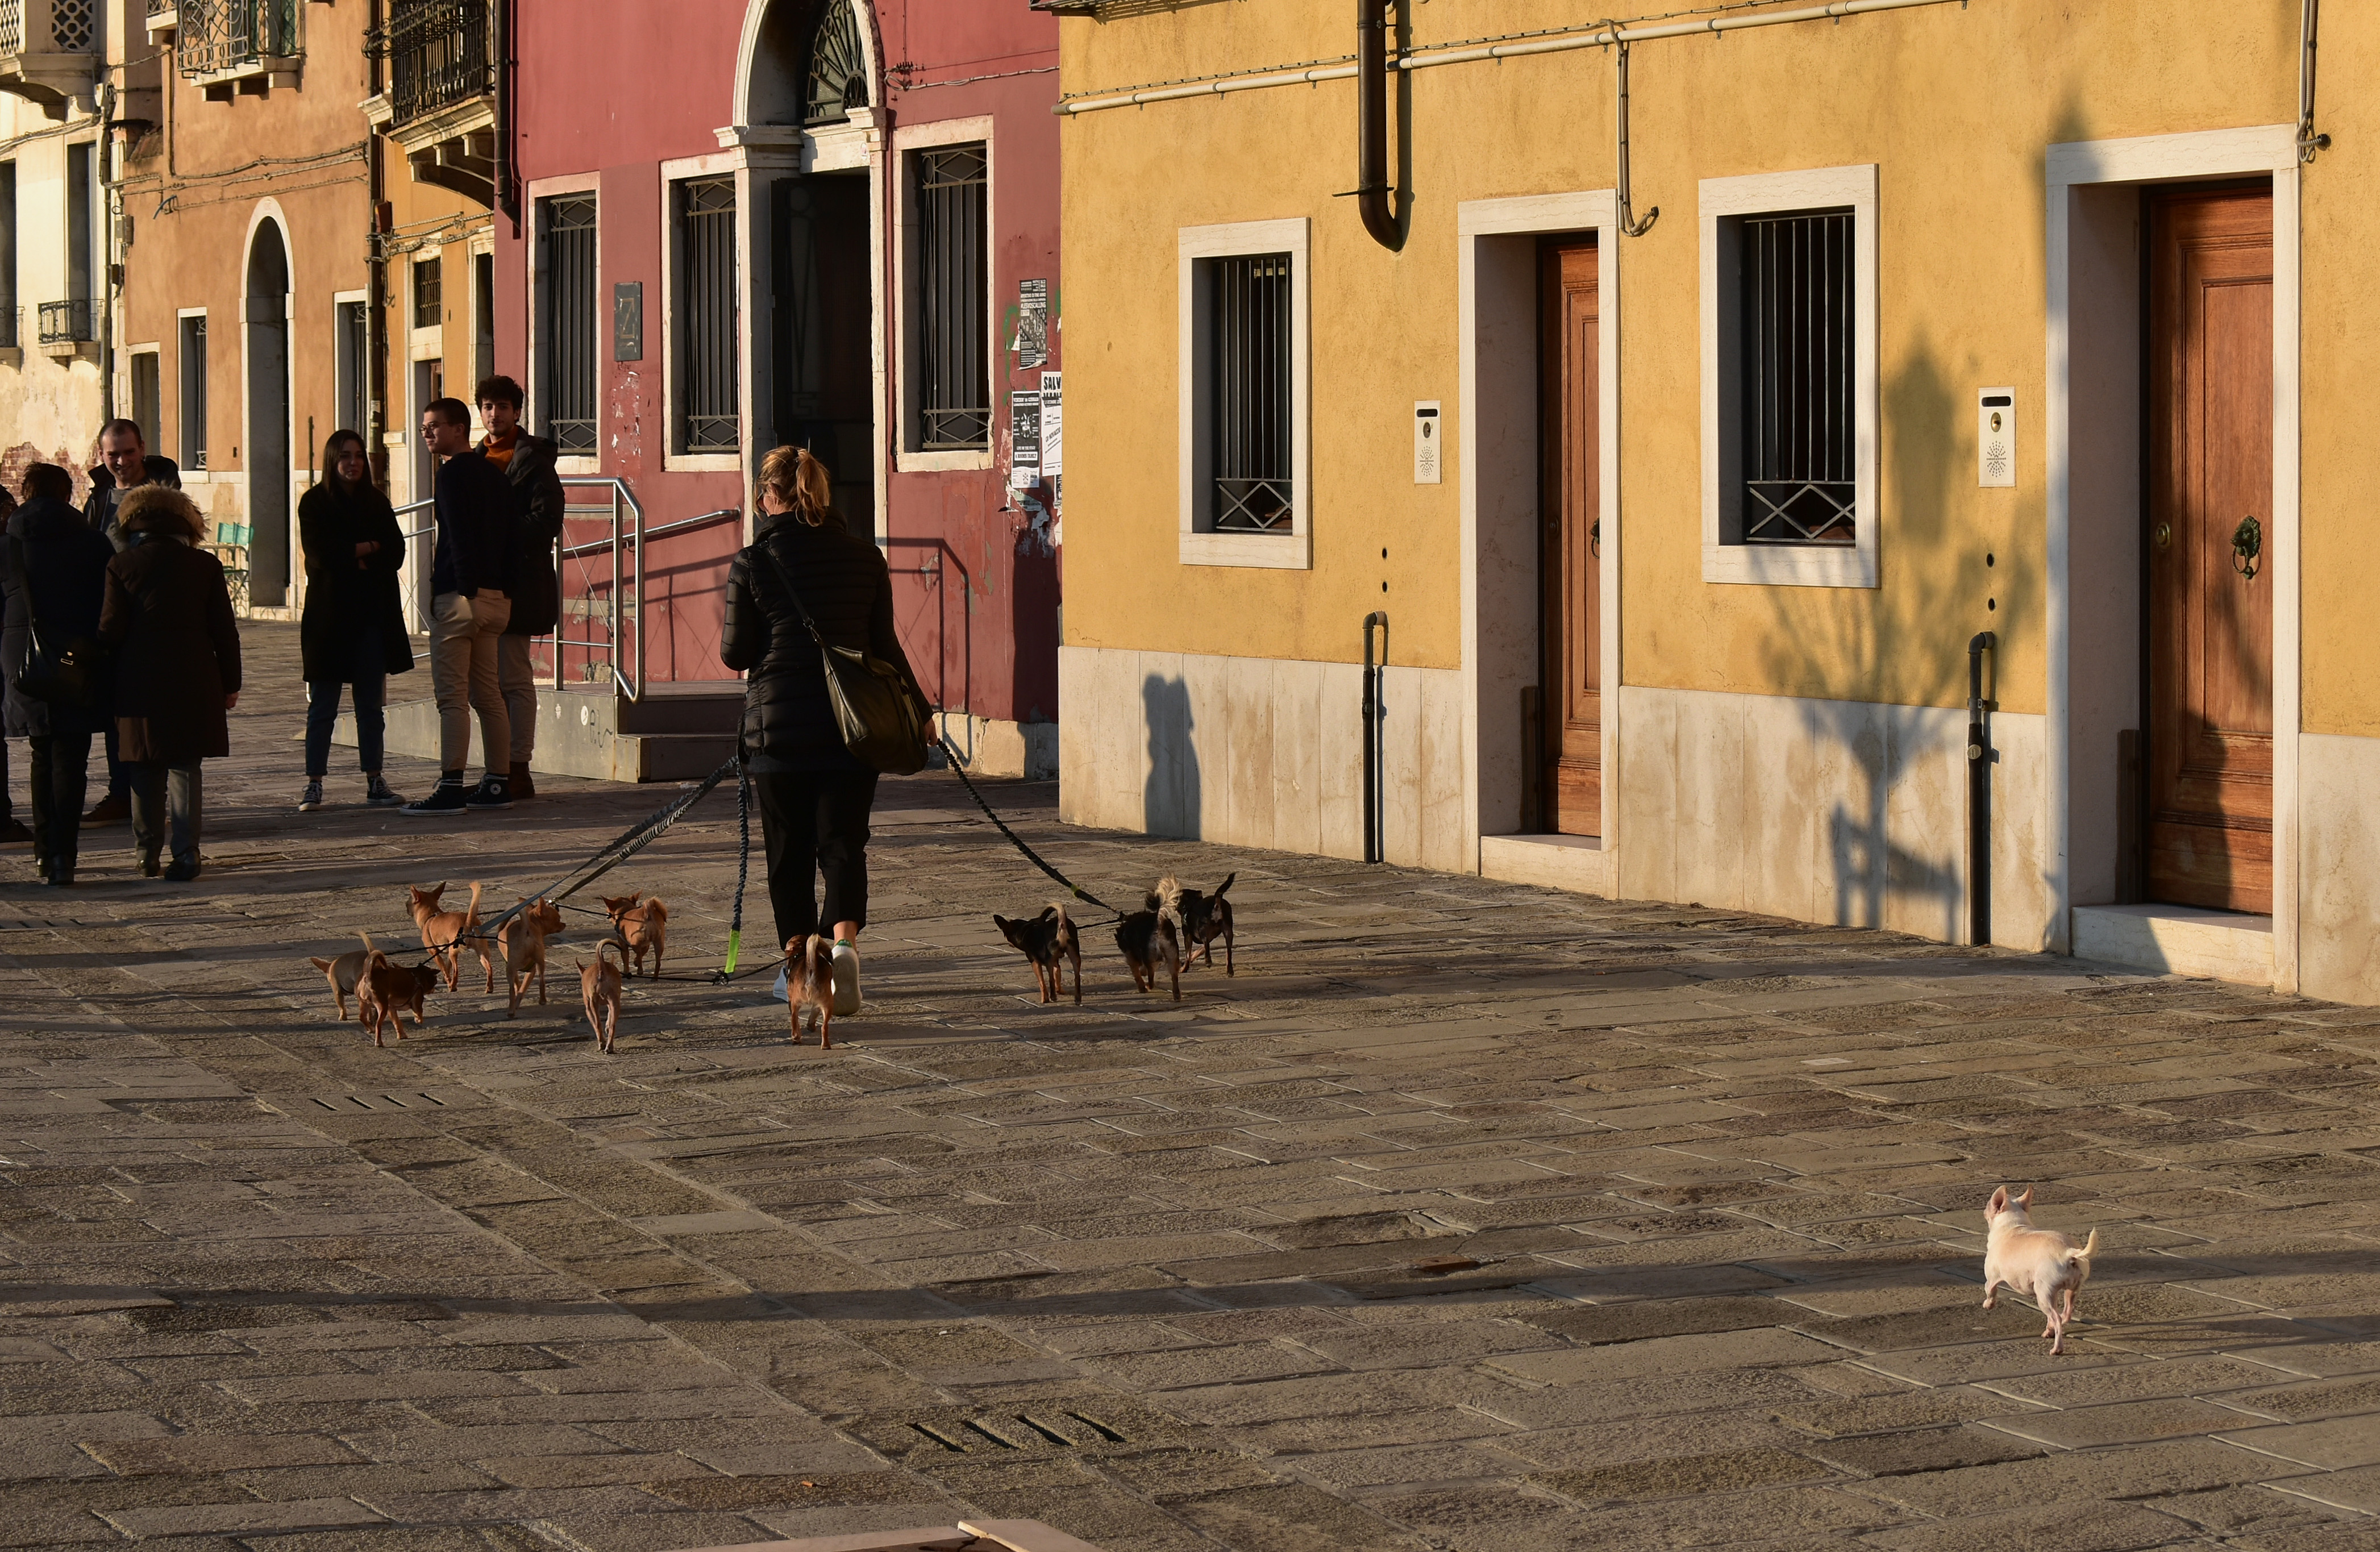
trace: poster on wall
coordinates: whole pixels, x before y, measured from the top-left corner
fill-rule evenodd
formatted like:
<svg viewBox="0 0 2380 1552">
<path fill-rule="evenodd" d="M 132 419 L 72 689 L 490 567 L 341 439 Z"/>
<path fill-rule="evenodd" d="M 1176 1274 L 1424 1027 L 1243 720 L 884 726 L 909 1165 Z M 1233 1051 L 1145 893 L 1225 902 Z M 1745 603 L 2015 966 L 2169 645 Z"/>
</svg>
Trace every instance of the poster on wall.
<svg viewBox="0 0 2380 1552">
<path fill-rule="evenodd" d="M 1028 279 L 1019 282 L 1018 325 L 1012 347 L 1018 356 L 1018 369 L 1026 370 L 1042 368 L 1048 360 L 1048 282 L 1043 279 Z"/>
<path fill-rule="evenodd" d="M 1040 373 L 1040 467 L 1044 476 L 1054 479 L 1063 473 L 1062 441 L 1062 373 L 1058 370 L 1045 370 Z"/>
<path fill-rule="evenodd" d="M 1010 397 L 1012 451 L 1010 487 L 1020 491 L 1037 487 L 1041 478 L 1042 440 L 1041 396 L 1038 391 L 1012 391 Z"/>
</svg>

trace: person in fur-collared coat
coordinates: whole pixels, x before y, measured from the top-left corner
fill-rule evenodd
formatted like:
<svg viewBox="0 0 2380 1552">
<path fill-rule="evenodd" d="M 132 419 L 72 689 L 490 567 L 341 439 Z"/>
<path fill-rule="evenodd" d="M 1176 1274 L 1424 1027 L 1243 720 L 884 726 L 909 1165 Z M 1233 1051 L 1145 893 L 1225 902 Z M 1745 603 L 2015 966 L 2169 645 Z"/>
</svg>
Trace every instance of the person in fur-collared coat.
<svg viewBox="0 0 2380 1552">
<path fill-rule="evenodd" d="M 204 527 L 194 504 L 178 491 L 152 483 L 127 493 L 118 511 L 119 527 L 142 540 L 110 561 L 99 633 L 116 661 L 113 706 L 121 757 L 131 770 L 133 828 L 143 875 L 158 875 L 161 853 L 170 841 L 173 856 L 164 877 L 182 881 L 198 878 L 202 815 L 201 759 L 228 756 L 228 711 L 236 705 L 242 680 L 239 639 L 221 563 L 197 546 Z"/>
</svg>

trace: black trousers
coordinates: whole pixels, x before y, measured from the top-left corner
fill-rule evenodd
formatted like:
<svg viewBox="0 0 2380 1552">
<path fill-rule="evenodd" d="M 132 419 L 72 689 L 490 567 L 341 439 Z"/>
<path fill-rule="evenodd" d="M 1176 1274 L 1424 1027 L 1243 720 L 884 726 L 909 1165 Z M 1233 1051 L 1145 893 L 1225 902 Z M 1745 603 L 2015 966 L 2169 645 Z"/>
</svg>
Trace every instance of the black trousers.
<svg viewBox="0 0 2380 1552">
<path fill-rule="evenodd" d="M 37 855 L 48 860 L 53 872 L 72 875 L 78 863 L 79 830 L 91 735 L 87 730 L 68 734 L 36 735 L 29 739 L 31 759 L 30 781 Z"/>
<path fill-rule="evenodd" d="M 868 888 L 865 849 L 869 836 L 868 818 L 879 777 L 870 771 L 754 774 L 752 780 L 762 819 L 769 890 L 776 930 L 775 945 L 845 920 L 867 925 Z M 817 877 L 824 875 L 823 911 L 816 893 Z"/>
</svg>

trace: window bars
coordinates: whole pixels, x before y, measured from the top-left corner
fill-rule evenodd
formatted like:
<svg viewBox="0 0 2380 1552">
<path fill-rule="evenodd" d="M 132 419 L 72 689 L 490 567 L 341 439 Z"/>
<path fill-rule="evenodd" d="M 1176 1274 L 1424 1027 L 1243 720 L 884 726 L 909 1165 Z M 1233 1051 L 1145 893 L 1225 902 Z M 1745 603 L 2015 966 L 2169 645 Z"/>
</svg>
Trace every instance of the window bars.
<svg viewBox="0 0 2380 1552">
<path fill-rule="evenodd" d="M 590 196 L 568 196 L 540 200 L 540 293 L 538 321 L 538 403 L 544 417 L 545 431 L 564 455 L 593 454 L 597 446 L 596 200 Z"/>
<path fill-rule="evenodd" d="M 181 0 L 177 7 L 176 55 L 180 70 L 187 76 L 201 76 L 232 70 L 261 59 L 294 57 L 298 54 L 297 0 Z"/>
<path fill-rule="evenodd" d="M 416 329 L 439 327 L 443 321 L 443 254 L 428 254 L 416 257 L 410 265 L 413 285 L 412 326 Z"/>
<path fill-rule="evenodd" d="M 869 105 L 867 59 L 853 0 L 828 0 L 811 42 L 809 76 L 805 122 L 811 126 L 843 121 L 848 109 Z"/>
<path fill-rule="evenodd" d="M 45 345 L 96 342 L 97 305 L 90 297 L 41 303 L 38 311 L 40 342 Z"/>
<path fill-rule="evenodd" d="M 207 432 L 208 407 L 207 320 L 203 315 L 181 319 L 179 361 L 181 455 L 180 466 L 186 471 L 205 471 L 208 467 Z"/>
<path fill-rule="evenodd" d="M 987 321 L 988 148 L 980 142 L 921 152 L 914 156 L 918 231 L 916 327 L 918 334 L 920 448 L 924 451 L 982 450 L 990 447 L 991 392 Z"/>
<path fill-rule="evenodd" d="M 369 53 L 390 60 L 389 103 L 393 123 L 400 126 L 444 106 L 492 93 L 495 90 L 490 0 L 395 0 L 388 21 L 371 33 Z"/>
<path fill-rule="evenodd" d="M 733 177 L 686 180 L 677 185 L 678 264 L 676 392 L 679 402 L 679 446 L 686 454 L 736 453 L 740 445 L 736 207 Z"/>
<path fill-rule="evenodd" d="M 1292 397 L 1292 255 L 1278 253 L 1205 260 L 1209 321 L 1207 394 L 1211 527 L 1221 532 L 1290 532 L 1293 522 Z"/>
<path fill-rule="evenodd" d="M 1742 395 L 1744 542 L 1756 544 L 1850 545 L 1855 541 L 1853 213 L 1844 209 L 1745 216 L 1741 222 Z"/>
</svg>

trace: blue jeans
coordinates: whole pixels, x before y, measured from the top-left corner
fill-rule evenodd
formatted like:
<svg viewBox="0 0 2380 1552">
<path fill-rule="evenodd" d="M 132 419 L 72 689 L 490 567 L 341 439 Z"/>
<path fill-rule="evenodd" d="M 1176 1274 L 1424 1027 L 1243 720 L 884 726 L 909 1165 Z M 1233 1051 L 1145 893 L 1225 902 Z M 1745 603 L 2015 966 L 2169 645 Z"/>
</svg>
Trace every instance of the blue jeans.
<svg viewBox="0 0 2380 1552">
<path fill-rule="evenodd" d="M 382 769 L 384 722 L 383 718 L 384 675 L 361 676 L 353 684 L 353 701 L 358 737 L 359 769 L 367 774 L 378 774 Z M 328 756 L 344 685 L 336 680 L 310 683 L 306 741 L 307 776 L 318 781 L 327 774 Z"/>
</svg>

